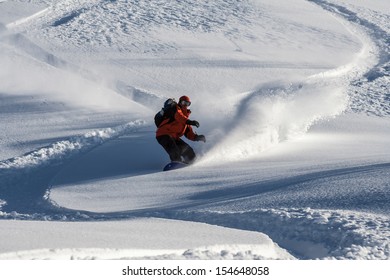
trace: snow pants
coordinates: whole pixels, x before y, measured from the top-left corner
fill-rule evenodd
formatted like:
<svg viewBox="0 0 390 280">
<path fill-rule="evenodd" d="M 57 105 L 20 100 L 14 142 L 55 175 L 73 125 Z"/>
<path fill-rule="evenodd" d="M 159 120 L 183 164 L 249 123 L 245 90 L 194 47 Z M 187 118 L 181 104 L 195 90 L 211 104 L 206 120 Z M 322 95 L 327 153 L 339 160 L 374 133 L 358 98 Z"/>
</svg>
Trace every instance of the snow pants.
<svg viewBox="0 0 390 280">
<path fill-rule="evenodd" d="M 156 138 L 158 142 L 165 150 L 168 154 L 170 158 L 171 161 L 177 161 L 186 163 L 190 164 L 194 161 L 196 156 L 194 150 L 185 142 L 181 139 L 176 139 L 168 135 L 157 136 Z"/>
</svg>

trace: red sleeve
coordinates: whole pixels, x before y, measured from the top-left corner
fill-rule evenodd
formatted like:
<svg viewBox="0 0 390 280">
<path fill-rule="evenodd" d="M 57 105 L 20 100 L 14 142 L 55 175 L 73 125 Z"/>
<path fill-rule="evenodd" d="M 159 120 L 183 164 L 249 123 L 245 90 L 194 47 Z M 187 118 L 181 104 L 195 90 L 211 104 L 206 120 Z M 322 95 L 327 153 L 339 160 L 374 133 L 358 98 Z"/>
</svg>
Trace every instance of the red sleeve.
<svg viewBox="0 0 390 280">
<path fill-rule="evenodd" d="M 197 135 L 196 132 L 195 134 L 191 126 L 190 125 L 186 125 L 187 127 L 186 126 L 185 137 L 188 138 L 190 140 L 195 141 L 195 139 Z"/>
</svg>

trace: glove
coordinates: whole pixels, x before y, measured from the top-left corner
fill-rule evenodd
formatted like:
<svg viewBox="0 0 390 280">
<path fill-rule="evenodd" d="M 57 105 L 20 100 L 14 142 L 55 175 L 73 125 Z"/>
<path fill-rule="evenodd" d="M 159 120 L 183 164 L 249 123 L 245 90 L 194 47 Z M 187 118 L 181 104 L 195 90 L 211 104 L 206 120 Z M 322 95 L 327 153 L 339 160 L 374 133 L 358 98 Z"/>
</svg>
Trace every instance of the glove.
<svg viewBox="0 0 390 280">
<path fill-rule="evenodd" d="M 206 139 L 204 135 L 197 135 L 195 139 L 195 141 L 199 141 L 206 142 Z"/>
<path fill-rule="evenodd" d="M 186 123 L 188 125 L 199 127 L 199 122 L 195 120 L 187 120 Z"/>
</svg>

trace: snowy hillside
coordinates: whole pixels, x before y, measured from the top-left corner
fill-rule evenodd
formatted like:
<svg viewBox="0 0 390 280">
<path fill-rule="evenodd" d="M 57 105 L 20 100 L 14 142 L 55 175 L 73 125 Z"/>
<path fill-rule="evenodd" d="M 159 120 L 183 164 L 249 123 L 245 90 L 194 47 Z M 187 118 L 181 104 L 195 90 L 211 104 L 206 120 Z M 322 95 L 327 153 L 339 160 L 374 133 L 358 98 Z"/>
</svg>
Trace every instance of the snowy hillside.
<svg viewBox="0 0 390 280">
<path fill-rule="evenodd" d="M 68 0 L 0 0 L 0 225 L 0 259 L 352 259 L 390 259 L 390 117 L 390 2 L 378 0 L 288 0 L 276 1 L 256 0 L 176 1 L 160 0 L 92 0 L 88 1 Z M 192 118 L 200 122 L 197 132 L 206 136 L 207 143 L 187 141 L 197 153 L 197 162 L 188 168 L 169 172 L 160 171 L 169 159 L 155 138 L 154 115 L 169 96 L 177 99 L 182 95 L 191 96 Z"/>
</svg>

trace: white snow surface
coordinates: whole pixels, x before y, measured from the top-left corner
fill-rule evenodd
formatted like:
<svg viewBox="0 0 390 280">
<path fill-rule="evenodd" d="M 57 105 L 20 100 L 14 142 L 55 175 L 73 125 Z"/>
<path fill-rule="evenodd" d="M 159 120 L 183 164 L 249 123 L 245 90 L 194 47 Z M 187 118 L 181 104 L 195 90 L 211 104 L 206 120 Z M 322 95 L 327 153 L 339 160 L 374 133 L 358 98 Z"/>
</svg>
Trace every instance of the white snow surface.
<svg viewBox="0 0 390 280">
<path fill-rule="evenodd" d="M 0 187 L 0 259 L 378 259 L 390 259 L 390 35 L 390 2 L 379 0 L 280 0 L 153 1 L 0 0 Z M 154 115 L 169 96 L 177 99 L 182 95 L 190 95 L 192 118 L 201 122 L 197 132 L 206 136 L 207 143 L 189 142 L 197 154 L 196 164 L 181 170 L 161 172 L 169 158 L 155 139 Z"/>
</svg>

